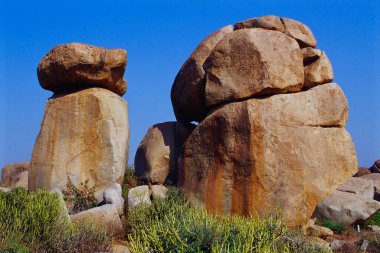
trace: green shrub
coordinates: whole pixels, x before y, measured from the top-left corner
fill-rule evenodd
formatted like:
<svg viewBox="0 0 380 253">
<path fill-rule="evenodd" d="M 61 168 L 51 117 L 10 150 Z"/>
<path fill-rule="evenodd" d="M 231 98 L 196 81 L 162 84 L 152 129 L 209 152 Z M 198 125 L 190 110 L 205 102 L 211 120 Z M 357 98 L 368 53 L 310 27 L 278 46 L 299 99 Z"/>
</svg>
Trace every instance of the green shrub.
<svg viewBox="0 0 380 253">
<path fill-rule="evenodd" d="M 304 245 L 286 240 L 287 229 L 278 212 L 271 212 L 262 219 L 256 218 L 246 218 L 237 216 L 233 216 L 229 218 L 224 218 L 209 214 L 202 209 L 195 207 L 185 200 L 179 190 L 174 188 L 170 188 L 167 199 L 156 201 L 150 206 L 142 206 L 130 209 L 128 216 L 128 223 L 130 227 L 128 238 L 128 246 L 131 251 L 136 253 L 151 252 L 211 252 L 215 253 L 220 252 L 291 252 L 321 252 L 320 250 L 315 251 L 311 248 Z"/>
<path fill-rule="evenodd" d="M 365 221 L 365 225 L 375 225 L 380 226 L 380 210 L 378 211 L 374 214 L 374 215 Z"/>
<path fill-rule="evenodd" d="M 70 178 L 68 176 L 67 189 L 63 192 L 65 201 L 68 206 L 73 206 L 73 212 L 76 213 L 95 207 L 97 203 L 97 200 L 95 196 L 95 187 L 89 187 L 88 183 L 89 183 L 88 179 L 83 182 L 77 187 L 73 184 Z"/>
<path fill-rule="evenodd" d="M 44 190 L 39 190 L 35 192 L 28 192 L 20 188 L 7 192 L 0 192 L 0 252 L 52 252 L 57 253 L 106 251 L 110 246 L 111 240 L 110 236 L 106 234 L 105 229 L 97 226 L 86 223 L 71 223 L 62 203 L 58 195 Z"/>
<path fill-rule="evenodd" d="M 335 223 L 329 220 L 324 220 L 322 224 L 322 226 L 323 226 L 330 229 L 331 230 L 339 234 L 341 234 L 345 229 L 344 225 L 339 223 Z"/>
</svg>

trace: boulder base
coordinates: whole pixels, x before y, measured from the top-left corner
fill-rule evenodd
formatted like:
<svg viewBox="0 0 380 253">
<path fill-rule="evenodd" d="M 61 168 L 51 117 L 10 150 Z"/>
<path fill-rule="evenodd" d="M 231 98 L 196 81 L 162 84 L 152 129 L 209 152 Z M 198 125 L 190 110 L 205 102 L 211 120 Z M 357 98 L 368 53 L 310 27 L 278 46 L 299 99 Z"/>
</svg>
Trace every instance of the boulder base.
<svg viewBox="0 0 380 253">
<path fill-rule="evenodd" d="M 114 93 L 105 89 L 97 88 L 93 88 L 66 95 L 53 97 L 47 102 L 42 126 L 34 147 L 29 174 L 29 190 L 35 190 L 39 188 L 53 189 L 57 188 L 61 191 L 65 189 L 69 176 L 75 186 L 88 179 L 90 187 L 94 186 L 99 200 L 103 198 L 103 191 L 114 183 L 122 183 L 125 169 L 128 163 L 129 141 L 128 107 L 126 101 Z"/>
</svg>

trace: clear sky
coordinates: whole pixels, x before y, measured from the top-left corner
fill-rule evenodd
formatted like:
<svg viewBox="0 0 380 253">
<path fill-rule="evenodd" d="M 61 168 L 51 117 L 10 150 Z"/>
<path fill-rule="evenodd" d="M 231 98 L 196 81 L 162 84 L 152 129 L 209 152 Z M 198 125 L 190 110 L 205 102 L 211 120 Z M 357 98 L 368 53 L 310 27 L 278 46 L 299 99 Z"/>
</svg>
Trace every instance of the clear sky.
<svg viewBox="0 0 380 253">
<path fill-rule="evenodd" d="M 380 157 L 380 7 L 379 0 L 341 0 L 297 1 L 293 0 L 207 1 L 203 0 L 171 1 L 43 1 L 35 1 L 0 0 L 0 169 L 7 163 L 30 160 L 35 139 L 38 134 L 46 100 L 53 94 L 39 86 L 36 74 L 37 63 L 53 46 L 64 43 L 81 42 L 111 48 L 125 48 L 128 52 L 128 62 L 125 76 L 130 86 L 124 98 L 129 102 L 131 136 L 130 163 L 133 163 L 136 148 L 150 126 L 156 123 L 175 120 L 170 100 L 170 91 L 172 83 L 180 67 L 194 49 L 208 34 L 222 27 L 248 18 L 271 14 L 297 19 L 308 25 L 312 30 L 318 41 L 318 48 L 325 50 L 333 65 L 336 82 L 341 85 L 348 99 L 350 111 L 347 127 L 353 138 L 361 166 L 369 166 Z"/>
</svg>

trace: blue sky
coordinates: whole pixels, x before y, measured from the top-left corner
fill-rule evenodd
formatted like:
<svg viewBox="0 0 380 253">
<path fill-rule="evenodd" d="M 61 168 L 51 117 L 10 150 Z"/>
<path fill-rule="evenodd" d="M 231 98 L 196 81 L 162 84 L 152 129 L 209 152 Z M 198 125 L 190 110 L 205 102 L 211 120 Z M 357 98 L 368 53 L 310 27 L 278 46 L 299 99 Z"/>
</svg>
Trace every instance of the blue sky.
<svg viewBox="0 0 380 253">
<path fill-rule="evenodd" d="M 289 0 L 235 1 L 103 1 L 16 1 L 0 1 L 0 169 L 7 163 L 30 160 L 35 139 L 38 133 L 43 114 L 45 102 L 53 94 L 40 88 L 36 74 L 37 64 L 52 47 L 58 44 L 73 42 L 81 42 L 111 48 L 125 48 L 128 52 L 128 62 L 125 76 L 129 84 L 127 94 L 123 96 L 129 102 L 131 136 L 130 163 L 132 163 L 137 146 L 150 126 L 159 122 L 175 120 L 170 100 L 170 88 L 177 73 L 183 63 L 202 39 L 219 28 L 248 18 L 271 14 L 297 19 L 308 25 L 312 30 L 318 41 L 318 48 L 325 50 L 334 67 L 335 80 L 343 89 L 348 99 L 350 111 L 347 127 L 354 140 L 360 164 L 369 167 L 380 155 L 380 14 L 379 1 L 361 0 L 355 1 L 345 0 L 293 1 Z"/>
</svg>

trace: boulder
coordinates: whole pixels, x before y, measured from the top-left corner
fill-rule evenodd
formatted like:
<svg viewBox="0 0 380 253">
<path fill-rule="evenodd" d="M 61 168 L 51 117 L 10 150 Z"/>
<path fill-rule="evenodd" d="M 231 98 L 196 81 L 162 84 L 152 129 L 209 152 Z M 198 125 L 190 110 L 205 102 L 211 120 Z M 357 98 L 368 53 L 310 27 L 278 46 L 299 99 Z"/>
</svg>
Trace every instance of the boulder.
<svg viewBox="0 0 380 253">
<path fill-rule="evenodd" d="M 161 185 L 152 185 L 151 184 L 150 189 L 152 193 L 152 199 L 154 200 L 161 199 L 165 199 L 167 196 L 168 189 L 165 186 Z"/>
<path fill-rule="evenodd" d="M 328 228 L 320 226 L 314 224 L 312 225 L 311 225 L 307 228 L 306 233 L 309 236 L 313 236 L 321 238 L 325 238 L 330 235 L 333 235 L 333 231 L 332 231 Z"/>
<path fill-rule="evenodd" d="M 248 19 L 237 23 L 234 26 L 234 30 L 244 29 L 255 28 L 260 28 L 268 30 L 275 30 L 279 31 L 284 32 L 285 28 L 282 22 L 280 17 L 272 15 L 266 15 L 268 16 L 263 16 L 261 17 Z"/>
<path fill-rule="evenodd" d="M 380 160 L 376 160 L 378 161 L 375 161 L 373 165 L 371 166 L 370 171 L 373 173 L 380 173 Z"/>
<path fill-rule="evenodd" d="M 191 124 L 185 125 L 178 122 L 163 122 L 155 125 L 148 129 L 148 131 L 141 142 L 137 149 L 134 162 L 136 175 L 143 178 L 149 184 L 162 184 L 166 181 L 170 181 L 172 183 L 176 183 L 177 163 L 178 157 L 183 144 L 194 128 Z"/>
<path fill-rule="evenodd" d="M 334 78 L 332 66 L 329 60 L 324 52 L 323 51 L 319 59 L 310 64 L 305 66 L 305 78 L 304 89 L 308 89 L 317 85 L 318 85 L 331 82 Z"/>
<path fill-rule="evenodd" d="M 203 64 L 208 57 L 215 46 L 223 37 L 232 32 L 232 26 L 226 26 L 208 36 L 205 40 L 202 41 L 183 65 L 176 77 L 171 90 L 171 99 L 175 115 L 177 120 L 187 122 L 197 121 L 200 122 L 205 116 L 207 112 L 205 105 L 204 95 L 205 79 L 205 72 L 203 68 Z"/>
<path fill-rule="evenodd" d="M 303 59 L 304 65 L 308 65 L 314 62 L 320 58 L 322 54 L 322 52 L 320 49 L 316 49 L 311 47 L 305 47 L 307 48 L 302 48 Z"/>
<path fill-rule="evenodd" d="M 213 213 L 220 214 L 261 215 L 276 207 L 282 209 L 287 224 L 293 228 L 306 224 L 317 204 L 355 173 L 357 166 L 356 152 L 350 136 L 344 128 L 347 120 L 347 101 L 342 91 L 337 84 L 332 83 L 319 86 L 300 93 L 275 95 L 270 97 L 227 104 L 218 108 L 199 124 L 189 137 L 179 160 L 180 173 L 179 182 L 188 198 Z"/>
<path fill-rule="evenodd" d="M 340 224 L 349 225 L 359 222 L 362 222 L 368 218 L 378 210 L 380 209 L 380 202 L 371 199 L 365 198 L 359 195 L 353 193 L 336 190 L 330 195 L 326 198 L 320 203 L 318 205 L 315 211 L 315 216 L 321 219 L 325 219 L 333 221 Z"/>
<path fill-rule="evenodd" d="M 81 43 L 72 43 L 55 46 L 48 54 L 46 54 L 39 64 L 37 70 L 38 79 L 42 88 L 58 93 L 63 93 L 90 87 L 101 87 L 112 91 L 121 96 L 126 92 L 127 86 L 126 82 L 123 77 L 126 68 L 127 54 L 125 50 L 121 49 L 117 49 L 109 50 L 101 47 L 93 46 Z"/>
<path fill-rule="evenodd" d="M 72 222 L 85 221 L 89 221 L 104 227 L 106 228 L 108 232 L 112 233 L 114 235 L 122 235 L 124 230 L 123 226 L 118 213 L 116 205 L 107 204 L 105 205 L 86 210 L 76 214 L 70 216 Z"/>
<path fill-rule="evenodd" d="M 122 190 L 120 184 L 114 184 L 105 190 L 103 194 L 103 197 L 106 204 L 111 204 L 115 205 L 118 211 L 119 215 L 122 215 L 124 210 L 124 200 L 122 196 Z"/>
<path fill-rule="evenodd" d="M 367 180 L 372 182 L 374 186 L 374 199 L 378 201 L 380 201 L 380 173 L 374 173 L 370 174 L 364 175 L 363 176 L 359 178 L 366 180 Z"/>
<path fill-rule="evenodd" d="M 285 27 L 286 31 L 285 30 L 286 34 L 296 39 L 299 44 L 301 48 L 307 47 L 311 47 L 315 49 L 317 42 L 312 32 L 309 27 L 308 27 L 304 24 L 298 21 L 288 18 L 281 18 L 282 22 Z"/>
<path fill-rule="evenodd" d="M 28 189 L 28 178 L 29 162 L 21 162 L 19 163 L 9 164 L 4 167 L 1 172 L 1 177 L 0 186 L 12 189 L 19 187 L 21 187 L 25 189 Z"/>
<path fill-rule="evenodd" d="M 356 177 L 352 177 L 346 182 L 338 186 L 337 190 L 340 191 L 346 192 L 353 193 L 362 197 L 366 199 L 373 199 L 374 195 L 374 184 L 372 180 L 368 180 L 361 178 Z"/>
<path fill-rule="evenodd" d="M 34 146 L 29 174 L 29 190 L 35 190 L 40 188 L 65 190 L 69 176 L 75 186 L 88 179 L 90 187 L 94 187 L 99 201 L 103 200 L 103 191 L 115 183 L 122 183 L 125 169 L 128 163 L 129 139 L 128 107 L 126 101 L 114 93 L 103 88 L 92 88 L 61 96 L 54 96 L 47 101 L 41 129 Z"/>
<path fill-rule="evenodd" d="M 303 58 L 301 50 L 295 40 L 277 31 L 258 29 L 242 29 L 226 35 L 215 47 L 210 56 L 203 66 L 207 73 L 205 91 L 206 95 L 206 105 L 210 106 L 228 102 L 241 100 L 256 96 L 300 91 L 304 82 L 304 75 Z"/>
<path fill-rule="evenodd" d="M 141 185 L 143 186 L 138 186 L 130 189 L 128 193 L 128 207 L 131 208 L 141 205 L 149 205 L 151 204 L 150 195 L 150 190 L 148 185 Z"/>
<path fill-rule="evenodd" d="M 359 177 L 369 174 L 371 174 L 371 170 L 367 168 L 363 167 L 359 167 L 358 170 L 358 172 L 353 176 L 355 177 Z"/>
</svg>

